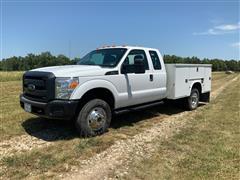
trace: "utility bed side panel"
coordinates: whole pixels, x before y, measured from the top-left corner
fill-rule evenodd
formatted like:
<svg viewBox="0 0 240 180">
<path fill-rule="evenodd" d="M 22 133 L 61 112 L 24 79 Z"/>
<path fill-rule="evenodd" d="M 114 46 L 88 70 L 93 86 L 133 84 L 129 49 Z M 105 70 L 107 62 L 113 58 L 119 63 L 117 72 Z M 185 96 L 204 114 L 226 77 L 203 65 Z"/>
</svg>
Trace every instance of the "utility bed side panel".
<svg viewBox="0 0 240 180">
<path fill-rule="evenodd" d="M 166 71 L 167 75 L 167 90 L 166 97 L 170 99 L 173 99 L 175 96 L 175 69 L 173 68 L 169 65 L 165 64 Z"/>
<path fill-rule="evenodd" d="M 204 87 L 203 91 L 206 92 L 210 92 L 211 91 L 211 87 L 212 75 L 212 68 L 210 67 L 206 67 L 204 70 L 205 76 L 204 83 Z"/>
<path fill-rule="evenodd" d="M 192 70 L 186 67 L 182 67 L 180 68 L 174 68 L 175 72 L 175 83 L 174 81 L 175 85 L 174 90 L 175 91 L 173 99 L 179 98 L 187 96 L 187 95 L 189 91 L 189 81 L 187 81 L 185 80 L 190 78 L 189 77 L 190 72 L 188 71 Z"/>
<path fill-rule="evenodd" d="M 209 92 L 211 89 L 211 65 L 205 64 L 165 64 L 167 75 L 167 98 L 170 99 L 176 99 L 180 98 L 187 97 L 190 95 L 191 89 L 193 84 L 197 82 L 201 84 L 202 88 L 202 92 Z"/>
<path fill-rule="evenodd" d="M 189 70 L 189 74 L 188 78 L 194 79 L 203 78 L 204 76 L 204 67 L 186 67 L 184 68 Z"/>
</svg>

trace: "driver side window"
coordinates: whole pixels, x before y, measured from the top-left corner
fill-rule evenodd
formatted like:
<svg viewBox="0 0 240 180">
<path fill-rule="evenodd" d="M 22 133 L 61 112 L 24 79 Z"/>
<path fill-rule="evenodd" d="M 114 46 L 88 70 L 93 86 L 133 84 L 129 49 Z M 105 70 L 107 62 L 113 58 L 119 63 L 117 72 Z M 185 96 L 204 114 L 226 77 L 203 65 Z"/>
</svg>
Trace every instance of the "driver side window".
<svg viewBox="0 0 240 180">
<path fill-rule="evenodd" d="M 149 68 L 147 58 L 144 50 L 131 50 L 126 58 L 123 63 L 123 64 L 128 65 L 134 65 L 134 61 L 135 63 L 134 58 L 137 56 L 142 56 L 143 62 L 145 69 L 145 70 L 149 70 Z"/>
</svg>

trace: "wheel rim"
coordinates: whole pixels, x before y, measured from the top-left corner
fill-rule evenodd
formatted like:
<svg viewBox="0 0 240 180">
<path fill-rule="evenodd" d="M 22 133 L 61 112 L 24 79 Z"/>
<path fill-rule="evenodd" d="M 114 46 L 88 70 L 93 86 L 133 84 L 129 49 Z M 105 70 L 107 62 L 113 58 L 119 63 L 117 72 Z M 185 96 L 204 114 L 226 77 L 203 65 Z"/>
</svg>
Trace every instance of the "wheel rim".
<svg viewBox="0 0 240 180">
<path fill-rule="evenodd" d="M 192 107 L 196 107 L 198 103 L 198 94 L 195 92 L 194 92 L 191 97 L 191 101 Z"/>
<path fill-rule="evenodd" d="M 99 130 L 103 128 L 106 121 L 107 115 L 106 117 L 106 113 L 104 109 L 100 107 L 95 107 L 97 108 L 92 109 L 88 115 L 87 120 L 88 123 L 90 128 L 94 131 L 95 131 Z"/>
</svg>

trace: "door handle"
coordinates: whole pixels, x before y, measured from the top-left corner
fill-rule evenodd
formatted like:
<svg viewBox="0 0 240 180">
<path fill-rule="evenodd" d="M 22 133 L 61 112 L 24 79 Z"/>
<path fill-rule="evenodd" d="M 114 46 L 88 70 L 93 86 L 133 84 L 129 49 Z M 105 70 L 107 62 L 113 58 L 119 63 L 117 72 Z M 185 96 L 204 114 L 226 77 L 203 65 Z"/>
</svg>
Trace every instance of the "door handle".
<svg viewBox="0 0 240 180">
<path fill-rule="evenodd" d="M 153 81 L 153 74 L 150 74 L 150 81 Z"/>
</svg>

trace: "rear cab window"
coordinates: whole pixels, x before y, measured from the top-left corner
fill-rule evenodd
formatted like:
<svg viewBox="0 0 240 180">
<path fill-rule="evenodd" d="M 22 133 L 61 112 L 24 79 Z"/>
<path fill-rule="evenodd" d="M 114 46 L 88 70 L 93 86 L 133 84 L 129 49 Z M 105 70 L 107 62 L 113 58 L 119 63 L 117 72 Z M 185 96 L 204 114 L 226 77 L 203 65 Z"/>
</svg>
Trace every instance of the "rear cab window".
<svg viewBox="0 0 240 180">
<path fill-rule="evenodd" d="M 160 70 L 161 69 L 161 65 L 159 57 L 156 51 L 151 51 L 153 50 L 149 51 L 150 56 L 152 61 L 153 66 L 155 70 Z"/>
</svg>

